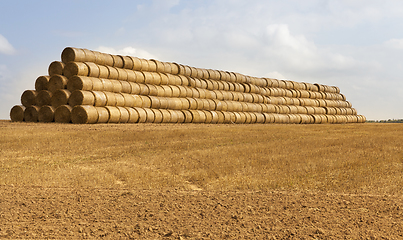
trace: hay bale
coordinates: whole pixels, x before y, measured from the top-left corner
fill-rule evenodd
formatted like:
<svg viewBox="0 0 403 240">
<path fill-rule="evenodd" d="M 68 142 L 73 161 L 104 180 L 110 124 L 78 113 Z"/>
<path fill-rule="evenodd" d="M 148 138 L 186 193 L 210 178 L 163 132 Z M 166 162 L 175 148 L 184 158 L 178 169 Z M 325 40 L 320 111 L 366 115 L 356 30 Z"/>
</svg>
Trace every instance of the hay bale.
<svg viewBox="0 0 403 240">
<path fill-rule="evenodd" d="M 44 90 L 48 90 L 48 87 L 50 76 L 40 76 L 36 79 L 35 84 L 35 90 L 38 91 Z"/>
<path fill-rule="evenodd" d="M 20 122 L 24 121 L 24 112 L 26 108 L 26 107 L 22 105 L 16 105 L 12 107 L 10 111 L 10 117 L 11 121 L 16 122 Z"/>
<path fill-rule="evenodd" d="M 36 97 L 36 105 L 40 106 L 51 105 L 51 101 L 52 93 L 50 91 L 46 90 L 41 90 L 43 91 L 39 91 Z"/>
<path fill-rule="evenodd" d="M 119 68 L 123 68 L 124 64 L 123 62 L 123 58 L 119 55 L 110 55 L 112 56 L 114 61 L 113 63 L 113 67 Z"/>
<path fill-rule="evenodd" d="M 76 75 L 83 76 L 88 76 L 89 72 L 88 65 L 82 62 L 67 62 L 64 69 L 64 76 L 65 76 L 70 79 L 71 77 Z"/>
<path fill-rule="evenodd" d="M 52 93 L 56 91 L 56 90 L 68 88 L 67 87 L 68 80 L 67 77 L 60 75 L 54 75 L 50 77 L 48 84 L 48 89 L 46 89 L 52 92 Z"/>
<path fill-rule="evenodd" d="M 121 107 L 125 106 L 125 100 L 124 96 L 120 93 L 115 93 L 116 102 L 116 106 L 120 106 Z"/>
<path fill-rule="evenodd" d="M 106 79 L 100 79 L 101 83 L 102 81 L 103 90 L 101 91 L 112 92 L 114 91 L 114 86 L 112 82 L 112 80 Z"/>
<path fill-rule="evenodd" d="M 110 117 L 108 109 L 105 107 L 96 107 L 97 112 L 98 116 L 97 124 L 98 123 L 108 123 Z"/>
<path fill-rule="evenodd" d="M 61 105 L 56 108 L 54 112 L 54 121 L 60 123 L 70 123 L 71 121 L 71 112 L 73 108 L 71 106 L 67 105 Z"/>
<path fill-rule="evenodd" d="M 98 112 L 96 108 L 96 107 L 88 105 L 77 105 L 72 109 L 71 113 L 71 117 L 72 123 L 77 124 L 92 124 L 97 123 L 98 119 Z"/>
<path fill-rule="evenodd" d="M 72 92 L 76 90 L 92 90 L 93 88 L 93 83 L 92 78 L 84 76 L 74 76 L 68 79 L 67 86 L 66 86 L 69 91 Z"/>
<path fill-rule="evenodd" d="M 31 106 L 36 105 L 36 99 L 38 92 L 39 91 L 31 90 L 25 90 L 21 96 L 21 104 L 26 107 L 27 107 Z"/>
<path fill-rule="evenodd" d="M 139 71 L 143 70 L 142 69 L 142 63 L 140 59 L 136 57 L 131 57 L 130 55 L 129 59 L 130 57 L 133 63 L 133 65 L 132 70 Z"/>
<path fill-rule="evenodd" d="M 108 66 L 98 65 L 99 71 L 99 76 L 97 77 L 102 78 L 108 78 L 109 76 L 109 69 L 106 67 Z"/>
<path fill-rule="evenodd" d="M 127 81 L 128 79 L 128 74 L 126 69 L 117 68 L 118 75 L 117 79 L 121 81 Z"/>
<path fill-rule="evenodd" d="M 105 65 L 105 58 L 103 53 L 96 51 L 91 51 L 93 52 L 95 56 L 95 60 L 94 62 L 99 65 Z"/>
<path fill-rule="evenodd" d="M 102 107 L 107 105 L 107 98 L 105 93 L 101 91 L 91 91 L 94 97 L 94 106 L 98 107 Z"/>
<path fill-rule="evenodd" d="M 54 121 L 55 113 L 55 108 L 51 106 L 42 106 L 39 111 L 38 114 L 38 121 L 41 122 L 52 122 Z"/>
<path fill-rule="evenodd" d="M 130 107 L 125 107 L 126 109 L 129 113 L 129 118 L 128 123 L 137 123 L 139 120 L 139 115 L 138 113 L 134 108 Z"/>
<path fill-rule="evenodd" d="M 154 115 L 154 123 L 161 123 L 163 120 L 163 115 L 160 109 L 150 109 L 153 111 Z"/>
<path fill-rule="evenodd" d="M 82 62 L 86 61 L 86 57 L 85 53 L 82 49 L 70 47 L 66 47 L 62 52 L 61 57 L 63 63 L 74 62 Z"/>
<path fill-rule="evenodd" d="M 76 90 L 72 92 L 69 99 L 69 105 L 73 107 L 77 105 L 94 105 L 95 101 L 95 99 L 94 94 L 90 91 L 89 91 Z"/>
<path fill-rule="evenodd" d="M 113 67 L 107 66 L 109 72 L 108 77 L 108 79 L 112 79 L 117 80 L 119 76 L 119 74 L 117 68 Z"/>
<path fill-rule="evenodd" d="M 88 70 L 88 75 L 89 77 L 93 77 L 98 78 L 100 74 L 100 70 L 97 64 L 93 62 L 85 62 L 86 66 L 87 64 Z"/>
<path fill-rule="evenodd" d="M 106 108 L 109 114 L 109 118 L 108 123 L 119 123 L 121 116 L 121 112 L 120 112 L 118 107 L 112 106 L 107 106 L 104 108 Z"/>
<path fill-rule="evenodd" d="M 153 123 L 155 118 L 154 112 L 149 108 L 144 108 L 144 110 L 146 113 L 146 122 L 149 123 Z"/>
<path fill-rule="evenodd" d="M 38 122 L 38 113 L 40 109 L 40 107 L 38 106 L 33 105 L 33 106 L 26 107 L 24 113 L 24 120 L 27 122 Z"/>
<path fill-rule="evenodd" d="M 113 66 L 114 60 L 111 54 L 102 53 L 105 61 L 104 65 L 107 66 Z"/>
<path fill-rule="evenodd" d="M 106 98 L 106 105 L 109 106 L 116 106 L 117 103 L 116 94 L 112 92 L 102 92 L 105 94 Z"/>
<path fill-rule="evenodd" d="M 72 93 L 68 90 L 64 89 L 60 89 L 53 92 L 51 99 L 51 105 L 56 108 L 62 105 L 67 105 L 71 94 Z"/>
<path fill-rule="evenodd" d="M 155 64 L 155 72 L 159 72 L 164 73 L 165 71 L 165 65 L 161 62 L 157 60 L 153 59 L 150 59 L 150 61 L 154 63 L 151 64 Z"/>
<path fill-rule="evenodd" d="M 65 63 L 58 61 L 54 61 L 49 65 L 48 70 L 48 72 L 49 76 L 58 75 L 63 75 L 64 73 Z"/>
</svg>

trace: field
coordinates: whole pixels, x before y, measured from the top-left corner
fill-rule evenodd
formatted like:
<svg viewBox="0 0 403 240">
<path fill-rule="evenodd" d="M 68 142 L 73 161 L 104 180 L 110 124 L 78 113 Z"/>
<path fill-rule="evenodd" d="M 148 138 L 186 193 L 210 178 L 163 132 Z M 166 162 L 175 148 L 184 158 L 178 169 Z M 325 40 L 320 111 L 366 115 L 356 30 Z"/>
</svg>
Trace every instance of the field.
<svg viewBox="0 0 403 240">
<path fill-rule="evenodd" d="M 140 239 L 347 239 L 403 239 L 403 125 L 381 123 L 322 125 L 289 125 L 269 124 L 265 125 L 143 124 L 107 124 L 87 125 L 16 123 L 0 120 L 0 238 L 71 238 Z"/>
</svg>

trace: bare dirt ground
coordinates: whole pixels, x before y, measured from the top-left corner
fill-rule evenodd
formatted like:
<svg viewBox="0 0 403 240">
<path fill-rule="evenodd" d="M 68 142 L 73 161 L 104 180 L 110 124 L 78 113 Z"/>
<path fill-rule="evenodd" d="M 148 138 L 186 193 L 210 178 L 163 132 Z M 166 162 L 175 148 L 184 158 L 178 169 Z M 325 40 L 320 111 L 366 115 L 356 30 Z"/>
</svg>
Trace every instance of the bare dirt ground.
<svg viewBox="0 0 403 240">
<path fill-rule="evenodd" d="M 283 192 L 279 191 L 265 192 L 230 192 L 167 190 L 162 191 L 152 190 L 77 189 L 71 188 L 25 188 L 9 186 L 1 186 L 0 238 L 19 239 L 130 239 L 403 239 L 403 197 L 364 195 L 347 195 L 305 192 Z"/>
</svg>

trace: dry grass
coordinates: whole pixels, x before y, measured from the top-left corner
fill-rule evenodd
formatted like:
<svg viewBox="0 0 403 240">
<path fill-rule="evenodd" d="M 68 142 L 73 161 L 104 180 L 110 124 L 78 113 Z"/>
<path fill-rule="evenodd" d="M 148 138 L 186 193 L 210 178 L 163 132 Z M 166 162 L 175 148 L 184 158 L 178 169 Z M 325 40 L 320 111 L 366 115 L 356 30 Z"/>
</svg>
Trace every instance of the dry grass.
<svg viewBox="0 0 403 240">
<path fill-rule="evenodd" d="M 403 194 L 403 124 L 376 124 L 312 125 L 203 125 L 187 124 L 183 125 L 163 124 L 106 124 L 90 125 L 15 123 L 0 121 L 1 143 L 0 154 L 0 184 L 24 186 L 156 189 L 178 189 L 199 188 L 209 190 L 304 190 L 346 193 L 387 194 Z"/>
</svg>

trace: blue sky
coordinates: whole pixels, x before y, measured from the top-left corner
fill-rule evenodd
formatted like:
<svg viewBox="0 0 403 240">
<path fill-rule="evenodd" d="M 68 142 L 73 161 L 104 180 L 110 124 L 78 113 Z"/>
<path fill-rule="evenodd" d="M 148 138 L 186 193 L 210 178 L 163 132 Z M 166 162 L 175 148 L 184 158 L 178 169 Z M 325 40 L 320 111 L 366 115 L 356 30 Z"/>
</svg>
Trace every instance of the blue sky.
<svg viewBox="0 0 403 240">
<path fill-rule="evenodd" d="M 53 61 L 60 60 L 61 51 L 68 46 L 78 47 L 118 54 L 175 62 L 192 66 L 232 71 L 258 77 L 267 77 L 338 86 L 359 113 L 373 120 L 403 118 L 403 0 L 284 0 L 280 1 L 268 0 L 206 0 L 92 1 L 60 0 L 56 1 L 0 0 L 0 119 L 9 119 L 9 112 L 12 106 L 19 104 L 22 92 L 27 89 L 33 89 L 36 77 L 47 74 L 48 65 Z"/>
</svg>

